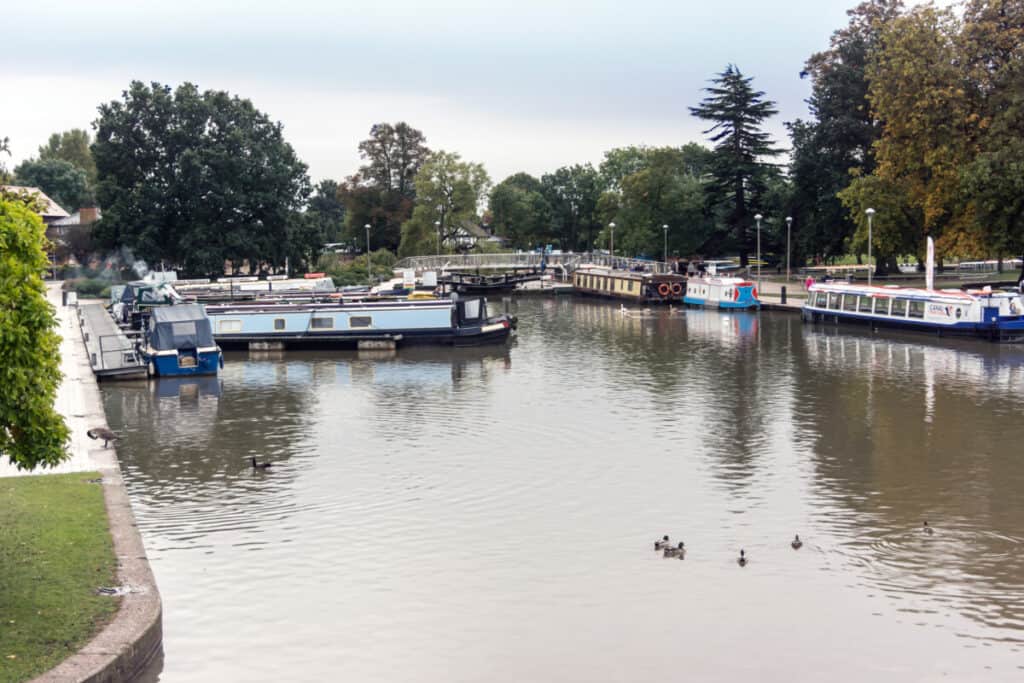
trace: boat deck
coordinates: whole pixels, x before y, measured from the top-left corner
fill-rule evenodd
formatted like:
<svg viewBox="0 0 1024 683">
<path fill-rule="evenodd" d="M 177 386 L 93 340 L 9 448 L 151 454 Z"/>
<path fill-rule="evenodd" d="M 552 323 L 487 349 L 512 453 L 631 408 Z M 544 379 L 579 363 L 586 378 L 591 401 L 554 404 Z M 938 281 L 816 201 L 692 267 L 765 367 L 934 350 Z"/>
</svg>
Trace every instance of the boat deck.
<svg viewBox="0 0 1024 683">
<path fill-rule="evenodd" d="M 88 353 L 91 367 L 98 380 L 107 379 L 144 379 L 147 375 L 146 363 L 135 350 L 134 340 L 118 327 L 114 320 L 101 303 L 83 303 L 77 308 L 82 333 Z"/>
</svg>

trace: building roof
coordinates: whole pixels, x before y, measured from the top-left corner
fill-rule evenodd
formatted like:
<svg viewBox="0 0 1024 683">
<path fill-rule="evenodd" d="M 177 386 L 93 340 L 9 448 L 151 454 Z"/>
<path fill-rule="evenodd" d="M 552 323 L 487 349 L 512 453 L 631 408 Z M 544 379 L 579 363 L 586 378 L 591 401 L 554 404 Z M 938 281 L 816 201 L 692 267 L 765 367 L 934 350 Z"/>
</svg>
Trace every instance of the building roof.
<svg viewBox="0 0 1024 683">
<path fill-rule="evenodd" d="M 45 205 L 44 210 L 39 214 L 45 218 L 66 218 L 70 215 L 61 207 L 38 188 L 34 187 L 6 185 L 0 185 L 0 189 L 16 193 L 23 192 L 41 198 Z"/>
<path fill-rule="evenodd" d="M 61 218 L 53 221 L 50 225 L 57 227 L 72 227 L 82 225 L 81 216 L 81 210 L 79 210 L 65 218 Z M 100 210 L 96 209 L 95 221 L 102 218 L 102 214 Z"/>
</svg>

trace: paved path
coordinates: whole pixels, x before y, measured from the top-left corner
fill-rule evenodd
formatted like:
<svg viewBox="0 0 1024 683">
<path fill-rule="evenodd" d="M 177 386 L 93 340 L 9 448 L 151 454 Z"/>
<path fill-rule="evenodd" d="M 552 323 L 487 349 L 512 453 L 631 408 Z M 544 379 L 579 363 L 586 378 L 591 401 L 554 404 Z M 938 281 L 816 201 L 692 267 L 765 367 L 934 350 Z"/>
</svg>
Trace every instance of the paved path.
<svg viewBox="0 0 1024 683">
<path fill-rule="evenodd" d="M 60 283 L 48 284 L 47 298 L 56 309 L 59 324 L 57 330 L 62 338 L 60 346 L 62 380 L 56 394 L 55 407 L 64 417 L 71 434 L 68 450 L 70 458 L 54 468 L 28 472 L 18 470 L 4 458 L 0 463 L 0 477 L 30 474 L 46 474 L 117 469 L 118 465 L 114 451 L 102 449 L 103 442 L 90 440 L 85 434 L 88 429 L 99 426 L 106 426 L 101 400 L 89 362 L 85 346 L 82 342 L 74 307 L 62 307 Z"/>
<path fill-rule="evenodd" d="M 79 313 L 83 323 L 83 331 L 88 331 L 88 339 L 85 343 L 91 361 L 95 363 L 93 369 L 98 378 L 105 377 L 145 377 L 147 367 L 134 348 L 134 343 L 116 324 L 101 302 L 82 302 L 79 307 Z"/>
</svg>

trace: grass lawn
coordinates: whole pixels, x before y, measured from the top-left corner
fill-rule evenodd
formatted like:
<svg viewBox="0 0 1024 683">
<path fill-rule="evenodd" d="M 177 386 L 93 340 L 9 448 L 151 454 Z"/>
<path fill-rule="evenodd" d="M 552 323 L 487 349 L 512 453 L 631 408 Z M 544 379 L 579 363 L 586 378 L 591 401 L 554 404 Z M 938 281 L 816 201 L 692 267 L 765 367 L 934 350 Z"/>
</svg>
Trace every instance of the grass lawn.
<svg viewBox="0 0 1024 683">
<path fill-rule="evenodd" d="M 0 478 L 0 681 L 22 681 L 44 672 L 78 650 L 116 613 L 120 599 L 95 595 L 96 587 L 115 585 L 115 561 L 101 485 L 86 482 L 99 477 L 96 473 L 63 474 Z"/>
</svg>

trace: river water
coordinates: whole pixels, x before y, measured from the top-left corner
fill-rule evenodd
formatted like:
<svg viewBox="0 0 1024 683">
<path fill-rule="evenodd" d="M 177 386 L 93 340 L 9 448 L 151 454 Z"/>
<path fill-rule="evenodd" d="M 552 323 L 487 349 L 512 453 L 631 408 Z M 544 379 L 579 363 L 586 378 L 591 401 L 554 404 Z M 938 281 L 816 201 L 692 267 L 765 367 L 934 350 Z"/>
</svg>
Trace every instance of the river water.
<svg viewBox="0 0 1024 683">
<path fill-rule="evenodd" d="M 165 654 L 158 680 L 540 681 L 755 680 L 915 681 L 1024 679 L 1024 439 L 1019 392 L 1024 375 L 1024 349 L 803 325 L 797 315 L 655 311 L 652 317 L 624 317 L 617 305 L 564 298 L 511 302 L 520 319 L 519 337 L 507 347 L 463 350 L 413 349 L 377 358 L 351 352 L 230 356 L 219 379 L 103 385 L 107 420 L 123 436 L 118 447 L 126 481 L 164 602 Z M 651 544 L 664 533 L 687 544 L 686 560 L 664 559 Z M 273 461 L 270 472 L 253 472 L 249 457 Z M 806 544 L 796 552 L 788 544 L 797 532 Z M 741 547 L 751 560 L 744 568 L 735 563 Z M 920 531 L 924 519 L 936 530 L 930 537 Z"/>
</svg>

